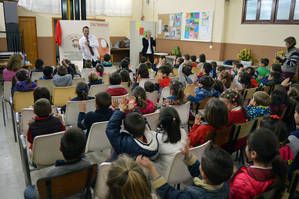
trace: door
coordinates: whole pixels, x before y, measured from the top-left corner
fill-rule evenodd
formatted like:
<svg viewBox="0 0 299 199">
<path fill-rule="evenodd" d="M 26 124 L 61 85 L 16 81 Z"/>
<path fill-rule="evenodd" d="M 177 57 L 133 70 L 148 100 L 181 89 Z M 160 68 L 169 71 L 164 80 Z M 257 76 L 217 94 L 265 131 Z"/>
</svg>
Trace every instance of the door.
<svg viewBox="0 0 299 199">
<path fill-rule="evenodd" d="M 29 61 L 33 66 L 35 61 L 38 57 L 38 50 L 37 37 L 36 22 L 36 18 L 34 17 L 27 17 L 21 16 L 23 17 L 19 17 L 19 24 L 20 36 L 24 37 L 23 38 L 23 44 L 26 55 L 26 60 Z"/>
</svg>

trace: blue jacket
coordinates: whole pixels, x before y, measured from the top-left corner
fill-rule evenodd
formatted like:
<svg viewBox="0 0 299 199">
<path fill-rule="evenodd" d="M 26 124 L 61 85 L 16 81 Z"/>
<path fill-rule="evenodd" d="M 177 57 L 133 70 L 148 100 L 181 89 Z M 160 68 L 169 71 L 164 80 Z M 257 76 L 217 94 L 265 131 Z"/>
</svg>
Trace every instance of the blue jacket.
<svg viewBox="0 0 299 199">
<path fill-rule="evenodd" d="M 158 145 L 157 133 L 149 130 L 145 130 L 144 135 L 147 140 L 147 143 L 142 142 L 134 138 L 130 133 L 125 131 L 121 132 L 122 121 L 125 117 L 125 113 L 124 113 L 119 110 L 115 110 L 113 114 L 110 119 L 106 129 L 106 134 L 115 152 L 108 161 L 112 161 L 116 159 L 118 155 L 124 153 L 129 155 L 135 157 L 139 155 L 143 155 L 148 157 L 154 160 L 158 154 L 159 144 Z"/>
<path fill-rule="evenodd" d="M 260 117 L 265 115 L 269 115 L 271 114 L 271 110 L 270 110 L 269 106 L 254 106 L 248 105 L 248 106 L 244 108 L 246 109 L 248 116 L 248 121 L 250 121 L 256 118 L 256 117 Z"/>
<path fill-rule="evenodd" d="M 29 92 L 35 90 L 33 89 L 37 87 L 36 83 L 32 82 L 32 83 L 31 87 L 28 86 L 26 82 L 19 82 L 19 80 L 11 91 L 11 95 L 13 96 L 15 91 L 25 92 Z"/>
<path fill-rule="evenodd" d="M 98 80 L 93 82 L 89 82 L 88 85 L 89 89 L 92 85 L 104 84 L 103 83 L 102 79 L 98 79 Z"/>
<path fill-rule="evenodd" d="M 86 136 L 88 137 L 89 132 L 91 127 L 93 123 L 99 122 L 108 121 L 112 115 L 113 111 L 113 110 L 109 108 L 110 109 L 98 109 L 95 111 L 87 112 L 89 113 L 80 112 L 78 117 L 77 126 L 83 130 L 87 129 L 87 133 Z"/>
<path fill-rule="evenodd" d="M 201 103 L 205 98 L 212 97 L 218 97 L 220 96 L 220 92 L 216 90 L 213 88 L 209 91 L 201 87 L 197 87 L 199 88 L 195 88 L 195 96 L 190 96 L 189 95 L 188 100 L 192 102 Z"/>
<path fill-rule="evenodd" d="M 218 185 L 210 185 L 206 184 L 201 175 L 199 170 L 200 162 L 193 156 L 191 160 L 185 161 L 185 164 L 188 165 L 188 170 L 193 178 L 194 176 L 193 185 L 187 187 L 182 191 L 177 190 L 166 182 L 162 176 L 154 180 L 153 185 L 161 199 L 228 199 L 230 190 L 229 185 L 226 181 L 225 183 Z"/>
</svg>

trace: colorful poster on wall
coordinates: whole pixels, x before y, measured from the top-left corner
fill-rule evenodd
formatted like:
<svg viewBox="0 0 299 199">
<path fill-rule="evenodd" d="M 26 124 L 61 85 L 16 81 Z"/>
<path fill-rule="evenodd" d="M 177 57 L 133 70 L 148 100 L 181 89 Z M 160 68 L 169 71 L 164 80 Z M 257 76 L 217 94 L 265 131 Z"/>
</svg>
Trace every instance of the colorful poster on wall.
<svg viewBox="0 0 299 199">
<path fill-rule="evenodd" d="M 174 27 L 171 28 L 170 39 L 175 39 L 176 37 L 176 28 Z"/>
<path fill-rule="evenodd" d="M 199 26 L 200 12 L 193 12 L 189 13 L 186 13 L 185 24 L 185 34 L 184 39 L 196 40 L 198 39 L 199 31 Z"/>
<path fill-rule="evenodd" d="M 144 29 L 145 28 L 141 27 L 139 29 L 139 35 L 143 36 L 144 34 Z"/>
<path fill-rule="evenodd" d="M 170 14 L 169 17 L 169 25 L 170 27 L 174 26 L 175 16 L 174 14 Z"/>
<path fill-rule="evenodd" d="M 176 27 L 180 27 L 181 26 L 181 22 L 182 14 L 175 14 L 175 25 Z"/>
</svg>

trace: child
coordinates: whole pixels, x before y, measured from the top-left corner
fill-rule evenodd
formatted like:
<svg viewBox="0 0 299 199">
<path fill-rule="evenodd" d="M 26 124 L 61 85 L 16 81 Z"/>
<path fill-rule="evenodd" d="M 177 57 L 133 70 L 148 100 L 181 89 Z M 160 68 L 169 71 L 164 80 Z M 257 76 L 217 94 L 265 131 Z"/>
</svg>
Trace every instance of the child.
<svg viewBox="0 0 299 199">
<path fill-rule="evenodd" d="M 253 94 L 253 98 L 251 99 L 249 104 L 245 109 L 247 110 L 248 116 L 248 120 L 250 121 L 258 117 L 260 117 L 266 115 L 270 115 L 271 111 L 269 106 L 271 101 L 270 97 L 266 92 L 262 91 L 258 91 Z"/>
<path fill-rule="evenodd" d="M 253 162 L 252 166 L 247 167 L 243 166 L 234 174 L 230 181 L 230 199 L 238 198 L 239 199 L 266 198 L 280 198 L 285 188 L 285 182 L 287 173 L 287 169 L 285 163 L 281 159 L 278 152 L 279 146 L 277 139 L 268 129 L 260 128 L 249 135 L 246 148 L 246 155 L 249 160 Z"/>
<path fill-rule="evenodd" d="M 37 86 L 33 81 L 32 83 L 28 73 L 29 72 L 24 69 L 20 69 L 16 74 L 16 75 L 17 76 L 13 77 L 12 86 L 12 96 L 15 94 L 13 93 L 17 91 L 22 92 L 28 92 L 33 91 L 36 86 L 37 88 Z M 16 79 L 18 80 L 16 83 Z"/>
<path fill-rule="evenodd" d="M 192 68 L 197 67 L 197 62 L 196 64 L 197 59 L 198 58 L 194 55 L 191 56 Z"/>
<path fill-rule="evenodd" d="M 136 105 L 135 108 L 136 108 L 143 114 L 149 114 L 155 112 L 156 107 L 155 106 L 154 102 L 149 99 L 147 99 L 145 90 L 141 87 L 137 86 L 133 91 L 132 94 L 135 98 L 134 100 Z"/>
<path fill-rule="evenodd" d="M 63 135 L 60 142 L 60 150 L 63 154 L 64 160 L 57 160 L 55 165 L 56 166 L 47 171 L 45 176 L 48 177 L 60 176 L 66 174 L 80 170 L 86 168 L 92 164 L 86 159 L 84 155 L 86 140 L 86 138 L 80 129 L 76 128 L 69 128 Z M 26 188 L 24 195 L 25 199 L 29 199 L 38 198 L 38 191 L 34 185 L 33 185 Z M 86 192 L 84 188 L 84 192 L 75 195 L 69 198 L 85 198 Z"/>
<path fill-rule="evenodd" d="M 88 81 L 89 81 L 88 85 L 89 89 L 92 85 L 96 85 L 101 84 L 103 83 L 101 78 L 100 80 L 99 77 L 95 72 L 91 72 L 88 76 Z"/>
<path fill-rule="evenodd" d="M 251 88 L 251 78 L 249 73 L 247 72 L 238 72 L 240 73 L 236 76 L 235 77 L 231 86 L 231 89 L 239 90 L 243 90 L 246 89 Z"/>
<path fill-rule="evenodd" d="M 110 107 L 111 105 L 111 97 L 108 93 L 104 92 L 101 92 L 95 95 L 95 99 L 96 105 L 95 104 L 96 109 L 97 110 L 86 113 L 86 105 L 84 101 L 79 104 L 79 108 L 80 112 L 78 118 L 77 126 L 83 130 L 87 130 L 86 136 L 88 137 L 89 132 L 91 127 L 93 123 L 99 122 L 108 121 L 112 115 L 113 111 Z"/>
<path fill-rule="evenodd" d="M 156 90 L 155 87 L 155 83 L 154 85 L 151 81 L 147 81 L 144 83 L 144 87 L 145 91 L 150 93 L 155 91 Z"/>
<path fill-rule="evenodd" d="M 205 64 L 203 63 L 206 63 L 206 58 L 205 54 L 200 54 L 199 57 L 199 62 L 198 67 L 202 68 L 201 67 Z"/>
<path fill-rule="evenodd" d="M 137 71 L 136 78 L 137 76 L 136 81 L 132 87 L 133 90 L 136 86 L 144 87 L 144 85 L 145 81 L 149 80 L 149 73 L 148 66 L 145 64 L 140 64 L 138 69 Z"/>
<path fill-rule="evenodd" d="M 171 96 L 167 97 L 165 104 L 176 105 L 180 105 L 185 103 L 186 102 L 185 99 L 184 88 L 182 83 L 177 80 L 172 80 L 170 86 L 170 92 Z"/>
<path fill-rule="evenodd" d="M 207 141 L 206 136 L 208 132 L 213 131 L 217 129 L 222 128 L 228 123 L 228 110 L 226 104 L 220 100 L 216 98 L 212 98 L 214 99 L 209 100 L 205 107 L 205 111 L 204 116 L 206 124 L 205 122 L 203 125 L 199 115 L 196 115 L 195 120 L 195 122 L 188 135 L 188 136 L 190 140 L 190 145 L 194 147 L 204 143 Z"/>
<path fill-rule="evenodd" d="M 196 157 L 189 152 L 189 148 L 187 145 L 182 152 L 184 155 L 184 162 L 188 167 L 189 172 L 193 179 L 193 185 L 186 187 L 184 191 L 180 191 L 169 185 L 163 177 L 159 175 L 152 162 L 148 158 L 140 156 L 137 157 L 136 162 L 149 170 L 153 179 L 153 185 L 157 192 L 160 197 L 165 199 L 176 198 L 196 199 L 201 198 L 212 199 L 223 199 L 229 198 L 229 191 L 230 193 L 229 185 L 227 181 L 232 174 L 233 170 L 233 161 L 230 154 L 226 152 L 218 147 L 210 146 L 204 151 L 202 157 L 200 161 L 196 160 Z"/>
<path fill-rule="evenodd" d="M 130 78 L 129 72 L 126 70 L 122 70 L 120 73 L 121 78 L 121 82 L 126 84 L 125 88 L 126 87 L 130 89 L 132 85 L 132 82 Z"/>
<path fill-rule="evenodd" d="M 199 81 L 199 87 L 195 88 L 195 96 L 193 96 L 189 95 L 187 99 L 192 102 L 198 103 L 200 104 L 205 98 L 212 97 L 217 97 L 221 94 L 213 88 L 212 87 L 214 83 L 213 79 L 211 77 L 204 75 L 206 76 L 202 76 L 202 77 Z"/>
<path fill-rule="evenodd" d="M 166 57 L 163 55 L 159 57 L 159 62 L 156 67 L 158 70 L 162 65 L 163 67 L 166 63 Z"/>
<path fill-rule="evenodd" d="M 235 78 L 238 74 L 240 70 L 244 69 L 243 63 L 242 65 L 239 61 L 233 61 L 232 63 L 232 67 L 231 74 L 234 75 Z"/>
<path fill-rule="evenodd" d="M 108 54 L 105 54 L 103 58 L 103 63 L 101 64 L 105 67 L 112 67 L 111 58 L 112 57 Z"/>
<path fill-rule="evenodd" d="M 119 73 L 117 72 L 115 72 L 111 74 L 109 78 L 110 86 L 104 91 L 110 94 L 112 96 L 120 96 L 128 94 L 127 90 L 121 85 L 121 77 Z"/>
<path fill-rule="evenodd" d="M 180 57 L 177 57 L 174 65 L 173 68 L 179 68 L 181 64 L 185 63 L 184 62 L 184 58 Z"/>
<path fill-rule="evenodd" d="M 201 71 L 198 77 L 198 81 L 197 79 L 198 82 L 202 76 L 209 76 L 212 69 L 212 65 L 209 63 L 204 63 L 202 69 L 201 67 Z"/>
<path fill-rule="evenodd" d="M 219 80 L 214 80 L 214 83 L 212 87 L 214 89 L 220 93 L 222 93 L 224 91 L 224 87 L 223 83 Z"/>
<path fill-rule="evenodd" d="M 242 98 L 238 91 L 232 90 L 226 90 L 221 94 L 220 99 L 222 101 L 227 105 L 228 111 L 229 117 L 228 115 L 229 120 L 228 124 L 236 124 L 243 123 L 247 121 L 247 113 L 244 107 L 243 108 Z"/>
<path fill-rule="evenodd" d="M 282 115 L 283 111 L 289 106 L 289 98 L 287 94 L 284 90 L 278 89 L 279 90 L 274 90 L 271 94 L 271 101 L 270 106 L 271 114 L 274 115 Z"/>
<path fill-rule="evenodd" d="M 294 118 L 296 123 L 296 130 L 289 135 L 288 138 L 289 142 L 289 146 L 290 146 L 294 155 L 298 157 L 299 147 L 299 104 L 297 104 L 295 108 Z M 298 162 L 297 163 L 298 165 Z"/>
<path fill-rule="evenodd" d="M 34 72 L 43 72 L 43 65 L 44 63 L 42 59 L 36 59 L 35 64 L 35 69 L 31 71 Z"/>
<path fill-rule="evenodd" d="M 3 70 L 3 80 L 6 81 L 12 81 L 13 78 L 16 74 L 19 69 L 21 69 L 24 64 L 24 59 L 22 55 L 20 54 L 15 54 L 11 55 L 7 63 L 7 67 Z"/>
<path fill-rule="evenodd" d="M 232 75 L 227 72 L 222 72 L 218 74 L 218 80 L 219 80 L 223 83 L 224 87 L 224 90 L 229 89 L 231 86 L 233 79 L 234 79 Z"/>
<path fill-rule="evenodd" d="M 42 78 L 41 76 L 41 80 L 48 80 L 53 78 L 53 70 L 54 72 L 53 67 L 49 66 L 45 66 L 43 69 L 43 74 L 44 74 Z"/>
<path fill-rule="evenodd" d="M 256 80 L 255 73 L 255 69 L 252 67 L 247 67 L 246 69 L 249 74 L 251 79 L 250 80 L 250 84 L 251 86 L 249 87 L 254 88 L 258 87 L 258 82 Z"/>
<path fill-rule="evenodd" d="M 190 62 L 186 62 L 184 63 L 179 67 L 178 71 L 179 81 L 181 81 L 182 82 L 184 87 L 186 87 L 187 84 L 192 84 L 193 82 L 192 78 L 193 80 L 195 77 L 195 75 L 193 75 L 192 70 L 192 63 Z"/>
<path fill-rule="evenodd" d="M 92 61 L 90 60 L 86 60 L 85 63 L 85 68 L 92 68 L 93 66 Z"/>
<path fill-rule="evenodd" d="M 67 69 L 66 67 L 62 65 L 63 66 L 59 66 L 57 70 L 57 74 L 53 77 L 52 81 L 54 85 L 54 86 L 59 87 L 73 86 L 72 85 L 72 76 L 71 74 L 67 74 Z"/>
<path fill-rule="evenodd" d="M 217 66 L 216 71 L 217 78 L 219 76 L 220 74 L 225 72 L 225 67 L 223 66 Z"/>
<path fill-rule="evenodd" d="M 120 73 L 122 70 L 126 70 L 130 73 L 132 73 L 132 71 L 133 70 L 129 69 L 129 63 L 128 59 L 124 58 L 125 59 L 121 60 L 119 68 L 121 68 L 116 72 Z"/>
<path fill-rule="evenodd" d="M 150 180 L 148 178 L 141 167 L 131 158 L 125 155 L 121 155 L 116 161 L 112 162 L 109 170 L 106 184 L 107 184 L 108 188 L 108 192 L 106 198 L 109 199 L 118 199 L 122 198 L 139 199 L 152 199 L 152 192 Z"/>
<path fill-rule="evenodd" d="M 169 77 L 169 73 L 170 75 L 171 71 L 170 67 L 169 67 L 165 65 L 166 66 L 161 66 L 158 70 L 158 71 L 157 75 L 156 80 L 160 88 L 168 87 L 171 84 L 169 83 L 173 80 L 170 78 Z"/>
<path fill-rule="evenodd" d="M 43 98 L 50 100 L 48 101 L 51 102 L 51 95 L 49 91 L 46 87 L 38 87 L 36 88 L 35 88 L 33 92 L 34 102 L 35 102 L 40 99 Z"/>
<path fill-rule="evenodd" d="M 144 56 L 143 55 L 140 59 L 140 64 L 145 64 L 147 62 L 147 58 Z"/>
<path fill-rule="evenodd" d="M 280 64 L 272 64 L 270 69 L 270 73 L 267 78 L 266 78 L 262 81 L 263 85 L 269 86 L 273 86 L 277 84 L 281 84 L 281 83 L 284 79 L 282 75 L 282 71 L 281 66 Z"/>
<path fill-rule="evenodd" d="M 214 77 L 212 78 L 215 79 L 217 78 L 216 68 L 217 70 L 217 62 L 213 61 L 210 63 L 212 67 L 211 73 L 210 71 L 210 76 Z"/>
<path fill-rule="evenodd" d="M 108 161 L 116 160 L 117 156 L 124 153 L 130 155 L 131 157 L 135 157 L 139 155 L 143 155 L 155 159 L 158 154 L 159 146 L 157 138 L 157 133 L 153 131 L 146 130 L 146 123 L 142 115 L 136 112 L 132 112 L 135 110 L 135 101 L 131 99 L 127 105 L 126 99 L 122 99 L 120 110 L 115 110 L 111 118 L 110 119 L 106 129 L 106 134 L 114 150 L 114 152 Z M 123 118 L 124 120 L 124 127 L 126 131 L 121 131 L 121 127 Z M 131 111 L 127 115 L 126 114 L 127 111 Z"/>
<path fill-rule="evenodd" d="M 270 69 L 268 68 L 267 67 L 269 63 L 269 59 L 265 58 L 262 58 L 260 62 L 261 64 L 261 66 L 257 68 L 258 78 L 257 76 L 256 81 L 258 82 L 259 86 L 264 80 L 267 76 L 268 75 L 270 74 Z"/>
<path fill-rule="evenodd" d="M 51 114 L 52 110 L 51 105 L 48 99 L 42 98 L 41 98 L 34 103 L 34 113 L 36 116 L 34 120 L 29 125 L 29 127 L 27 133 L 27 139 L 30 144 L 30 149 L 32 149 L 33 145 L 34 138 L 37 136 L 49 134 L 57 132 L 65 131 L 65 127 L 59 118 L 55 117 Z"/>
<path fill-rule="evenodd" d="M 190 55 L 189 54 L 185 54 L 183 58 L 184 58 L 184 62 L 190 61 Z"/>
<path fill-rule="evenodd" d="M 167 178 L 169 174 L 171 164 L 175 155 L 175 153 L 183 149 L 186 141 L 187 135 L 184 129 L 180 127 L 181 121 L 178 112 L 172 107 L 165 107 L 167 108 L 162 108 L 159 119 L 159 131 L 158 135 L 159 147 L 159 154 L 158 158 L 155 162 L 156 167 L 160 173 L 163 177 Z"/>
<path fill-rule="evenodd" d="M 96 67 L 96 72 L 98 76 L 102 78 L 104 74 L 105 75 L 107 73 L 104 73 L 104 68 L 102 64 L 97 64 Z"/>
<path fill-rule="evenodd" d="M 82 101 L 87 100 L 94 99 L 94 97 L 89 97 L 88 95 L 89 89 L 88 85 L 84 82 L 79 82 L 76 87 L 76 91 L 75 91 L 77 95 L 78 96 L 70 100 L 73 101 Z"/>
</svg>

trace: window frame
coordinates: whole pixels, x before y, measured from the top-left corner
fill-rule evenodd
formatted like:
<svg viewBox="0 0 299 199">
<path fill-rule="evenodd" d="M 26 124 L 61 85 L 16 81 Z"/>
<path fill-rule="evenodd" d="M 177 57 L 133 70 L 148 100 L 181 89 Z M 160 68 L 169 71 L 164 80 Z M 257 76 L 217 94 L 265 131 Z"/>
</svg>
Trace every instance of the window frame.
<svg viewBox="0 0 299 199">
<path fill-rule="evenodd" d="M 278 11 L 279 0 L 272 0 L 272 6 L 271 15 L 271 19 L 269 20 L 259 20 L 260 16 L 261 8 L 261 1 L 263 0 L 257 0 L 257 6 L 256 19 L 254 20 L 246 20 L 247 8 L 247 4 L 248 0 L 243 0 L 242 19 L 241 23 L 244 24 L 299 24 L 299 19 L 295 20 L 294 21 L 294 16 L 295 10 L 296 0 L 291 0 L 291 7 L 290 11 L 289 18 L 288 20 L 276 20 Z"/>
</svg>

